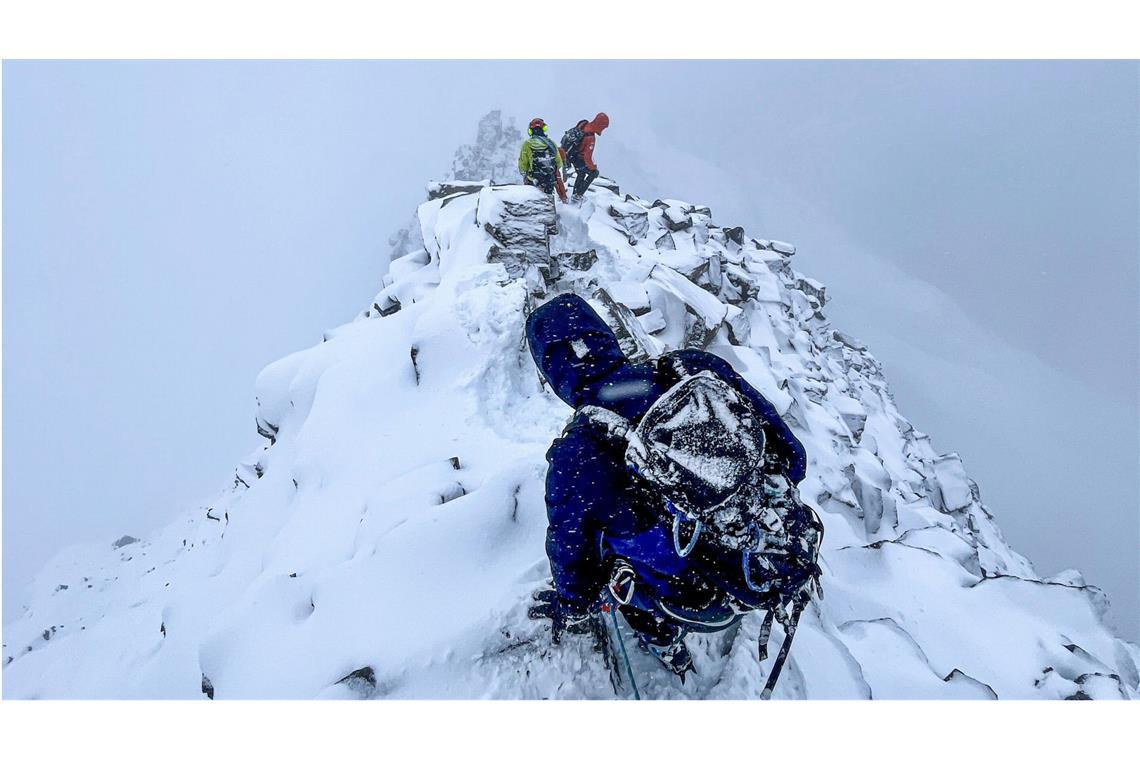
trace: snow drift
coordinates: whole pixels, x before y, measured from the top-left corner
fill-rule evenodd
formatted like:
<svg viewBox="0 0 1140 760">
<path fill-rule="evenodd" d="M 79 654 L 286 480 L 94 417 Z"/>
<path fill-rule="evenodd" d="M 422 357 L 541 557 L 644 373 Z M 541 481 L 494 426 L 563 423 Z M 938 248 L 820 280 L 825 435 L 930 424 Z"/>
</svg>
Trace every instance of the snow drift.
<svg viewBox="0 0 1140 760">
<path fill-rule="evenodd" d="M 547 625 L 526 618 L 527 602 L 545 580 L 544 453 L 572 412 L 542 384 L 524 343 L 524 317 L 535 304 L 559 292 L 578 292 L 613 326 L 627 354 L 639 360 L 681 347 L 701 347 L 725 358 L 776 405 L 808 449 L 809 469 L 801 494 L 827 524 L 822 556 L 824 597 L 807 608 L 775 698 L 1131 698 L 1138 695 L 1140 648 L 1112 636 L 1102 620 L 1108 601 L 1074 571 L 1045 579 L 1006 544 L 957 454 L 942 454 L 897 411 L 879 365 L 865 346 L 828 324 L 825 287 L 793 269 L 794 246 L 715 224 L 710 209 L 683 200 L 643 200 L 600 178 L 581 207 L 558 206 L 533 188 L 502 184 L 519 136 L 493 113 L 480 124 L 479 141 L 459 151 L 452 178 L 432 185 L 411 226 L 398 235 L 384 288 L 356 320 L 326 333 L 324 342 L 269 365 L 257 379 L 258 430 L 268 441 L 238 467 L 232 489 L 145 540 L 69 549 L 41 571 L 28 610 L 3 630 L 5 698 L 403 698 L 436 697 L 613 698 L 606 666 L 588 638 L 571 636 L 551 648 Z M 697 673 L 684 685 L 631 647 L 632 667 L 642 695 L 653 698 L 749 698 L 757 696 L 772 662 L 757 659 L 758 613 L 732 633 L 690 637 Z"/>
</svg>

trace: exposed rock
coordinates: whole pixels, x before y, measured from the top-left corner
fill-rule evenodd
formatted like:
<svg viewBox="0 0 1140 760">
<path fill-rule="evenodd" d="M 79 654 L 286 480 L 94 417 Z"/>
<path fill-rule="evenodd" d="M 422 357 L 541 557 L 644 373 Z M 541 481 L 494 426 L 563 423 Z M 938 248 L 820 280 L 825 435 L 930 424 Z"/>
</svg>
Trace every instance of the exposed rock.
<svg viewBox="0 0 1140 760">
<path fill-rule="evenodd" d="M 473 182 L 434 182 L 429 184 L 427 188 L 428 196 L 428 200 L 433 200 L 441 198 L 445 198 L 455 195 L 465 195 L 478 192 L 487 185 L 487 181 Z"/>
<path fill-rule="evenodd" d="M 611 179 L 603 176 L 598 176 L 591 185 L 591 189 L 596 188 L 605 189 L 616 195 L 621 195 L 619 185 Z"/>
<path fill-rule="evenodd" d="M 644 329 L 650 334 L 655 334 L 665 329 L 667 325 L 665 318 L 660 311 L 653 309 L 638 317 L 639 321 Z"/>
<path fill-rule="evenodd" d="M 139 541 L 139 539 L 125 534 L 113 543 L 113 548 L 119 549 Z"/>
<path fill-rule="evenodd" d="M 723 232 L 724 232 L 726 239 L 738 245 L 742 246 L 744 242 L 744 228 L 739 226 L 736 227 L 724 228 Z"/>
<path fill-rule="evenodd" d="M 461 497 L 468 493 L 462 484 L 457 481 L 444 486 L 438 497 L 438 503 L 443 504 Z"/>
<path fill-rule="evenodd" d="M 675 207 L 668 206 L 664 209 L 663 218 L 667 227 L 671 232 L 675 232 L 690 228 L 693 223 L 692 218 L 682 210 Z"/>
<path fill-rule="evenodd" d="M 381 317 L 386 317 L 399 311 L 402 305 L 398 299 L 393 294 L 384 294 L 386 295 L 372 306 Z"/>
<path fill-rule="evenodd" d="M 518 149 L 523 140 L 523 133 L 510 121 L 504 125 L 501 112 L 495 109 L 479 120 L 475 143 L 463 146 L 456 151 L 451 170 L 451 177 L 460 183 L 487 180 L 493 183 L 519 182 L 517 163 Z"/>
<path fill-rule="evenodd" d="M 605 289 L 600 289 L 593 295 L 604 307 L 607 323 L 614 331 L 623 352 L 633 362 L 647 361 L 651 355 L 649 347 L 651 342 L 647 334 L 635 315 L 627 306 L 614 300 Z"/>
<path fill-rule="evenodd" d="M 827 302 L 825 287 L 816 280 L 809 278 L 798 278 L 796 281 L 797 288 L 804 293 L 807 297 L 815 302 L 814 306 L 817 310 L 821 309 Z"/>
<path fill-rule="evenodd" d="M 634 315 L 640 316 L 649 312 L 651 307 L 647 291 L 643 284 L 624 281 L 606 283 L 603 289 L 617 301 L 630 308 Z"/>
<path fill-rule="evenodd" d="M 554 259 L 560 266 L 573 271 L 588 271 L 596 262 L 598 257 L 595 249 L 591 249 L 581 252 L 561 252 L 553 254 Z"/>
<path fill-rule="evenodd" d="M 627 203 L 625 204 L 616 204 L 610 207 L 609 215 L 616 220 L 628 237 L 631 245 L 636 244 L 637 240 L 643 239 L 649 230 L 648 211 L 635 204 Z"/>
<path fill-rule="evenodd" d="M 535 190 L 530 198 L 522 201 L 499 199 L 494 197 L 493 189 L 485 189 L 480 198 L 479 218 L 485 219 L 483 228 L 497 243 L 489 250 L 488 261 L 503 263 L 511 277 L 522 276 L 531 266 L 551 268 L 551 258 L 549 250 L 549 238 L 557 231 L 558 221 L 553 198 Z M 496 205 L 489 211 L 484 208 L 484 203 Z"/>
<path fill-rule="evenodd" d="M 279 431 L 279 427 L 259 416 L 254 419 L 258 434 L 263 437 L 269 440 L 271 444 L 275 443 Z"/>
<path fill-rule="evenodd" d="M 357 693 L 362 697 L 367 698 L 375 694 L 377 687 L 377 681 L 374 669 L 370 666 L 366 666 L 353 671 L 336 682 L 338 684 L 342 684 L 346 686 L 351 690 Z"/>
<path fill-rule="evenodd" d="M 936 506 L 941 510 L 947 512 L 956 512 L 968 508 L 974 501 L 974 494 L 960 457 L 955 453 L 948 453 L 937 458 L 933 463 L 934 481 L 937 487 L 938 499 Z"/>
</svg>

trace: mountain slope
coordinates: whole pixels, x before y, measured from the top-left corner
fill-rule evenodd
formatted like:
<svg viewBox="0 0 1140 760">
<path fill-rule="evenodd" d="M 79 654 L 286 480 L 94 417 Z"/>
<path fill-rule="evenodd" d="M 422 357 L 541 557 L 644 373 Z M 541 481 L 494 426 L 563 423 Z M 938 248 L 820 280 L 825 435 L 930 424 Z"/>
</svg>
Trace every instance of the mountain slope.
<svg viewBox="0 0 1140 760">
<path fill-rule="evenodd" d="M 481 123 L 478 145 L 459 150 L 452 179 L 431 185 L 413 225 L 399 236 L 383 289 L 356 321 L 327 332 L 323 342 L 268 366 L 257 379 L 258 429 L 268 442 L 239 467 L 232 490 L 155 535 L 117 547 L 78 547 L 62 554 L 40 574 L 29 611 L 4 630 L 4 697 L 614 697 L 604 661 L 581 636 L 551 648 L 547 627 L 526 617 L 527 602 L 549 573 L 543 547 L 545 450 L 571 413 L 541 382 L 523 340 L 524 315 L 537 303 L 559 292 L 579 292 L 613 326 L 630 356 L 646 357 L 683 346 L 703 347 L 726 358 L 777 406 L 808 449 L 810 471 L 800 491 L 825 521 L 823 598 L 807 609 L 775 698 L 1132 698 L 1138 693 L 1140 651 L 1112 636 L 1101 620 L 1108 601 L 1074 571 L 1043 580 L 1004 540 L 956 454 L 942 454 L 897 411 L 878 363 L 860 342 L 835 330 L 825 317 L 826 289 L 791 267 L 795 247 L 715 224 L 709 209 L 678 200 L 643 201 L 599 179 L 583 207 L 558 207 L 532 187 L 488 185 L 511 167 L 512 137 L 494 114 Z M 756 657 L 759 615 L 752 615 L 735 634 L 692 637 L 697 675 L 683 685 L 633 649 L 632 667 L 642 695 L 656 698 L 749 698 L 758 695 L 772 661 Z"/>
</svg>

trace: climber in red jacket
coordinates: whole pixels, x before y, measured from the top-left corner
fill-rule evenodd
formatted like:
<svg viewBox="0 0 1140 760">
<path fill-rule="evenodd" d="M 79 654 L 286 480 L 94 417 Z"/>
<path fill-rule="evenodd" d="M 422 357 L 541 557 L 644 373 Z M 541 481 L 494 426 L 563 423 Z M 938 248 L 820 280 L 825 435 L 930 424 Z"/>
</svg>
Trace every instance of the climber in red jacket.
<svg viewBox="0 0 1140 760">
<path fill-rule="evenodd" d="M 581 120 L 574 128 L 567 131 L 562 139 L 561 146 L 566 158 L 575 168 L 577 174 L 573 190 L 572 202 L 576 203 L 580 202 L 588 187 L 599 174 L 598 170 L 593 158 L 593 152 L 597 136 L 609 125 L 609 117 L 604 113 L 598 113 L 592 121 Z"/>
</svg>

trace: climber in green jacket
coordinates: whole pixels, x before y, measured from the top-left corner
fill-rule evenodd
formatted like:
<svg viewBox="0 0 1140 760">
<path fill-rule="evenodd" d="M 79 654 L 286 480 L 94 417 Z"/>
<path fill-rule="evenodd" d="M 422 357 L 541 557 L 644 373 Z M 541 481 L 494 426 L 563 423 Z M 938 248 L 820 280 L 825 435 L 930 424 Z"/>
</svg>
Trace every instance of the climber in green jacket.
<svg viewBox="0 0 1140 760">
<path fill-rule="evenodd" d="M 541 118 L 535 118 L 530 123 L 528 129 L 529 135 L 521 147 L 518 163 L 519 170 L 523 177 L 525 184 L 536 186 L 549 195 L 557 192 L 561 201 L 565 203 L 567 198 L 561 175 L 563 160 L 557 147 L 546 134 L 547 126 Z"/>
</svg>

